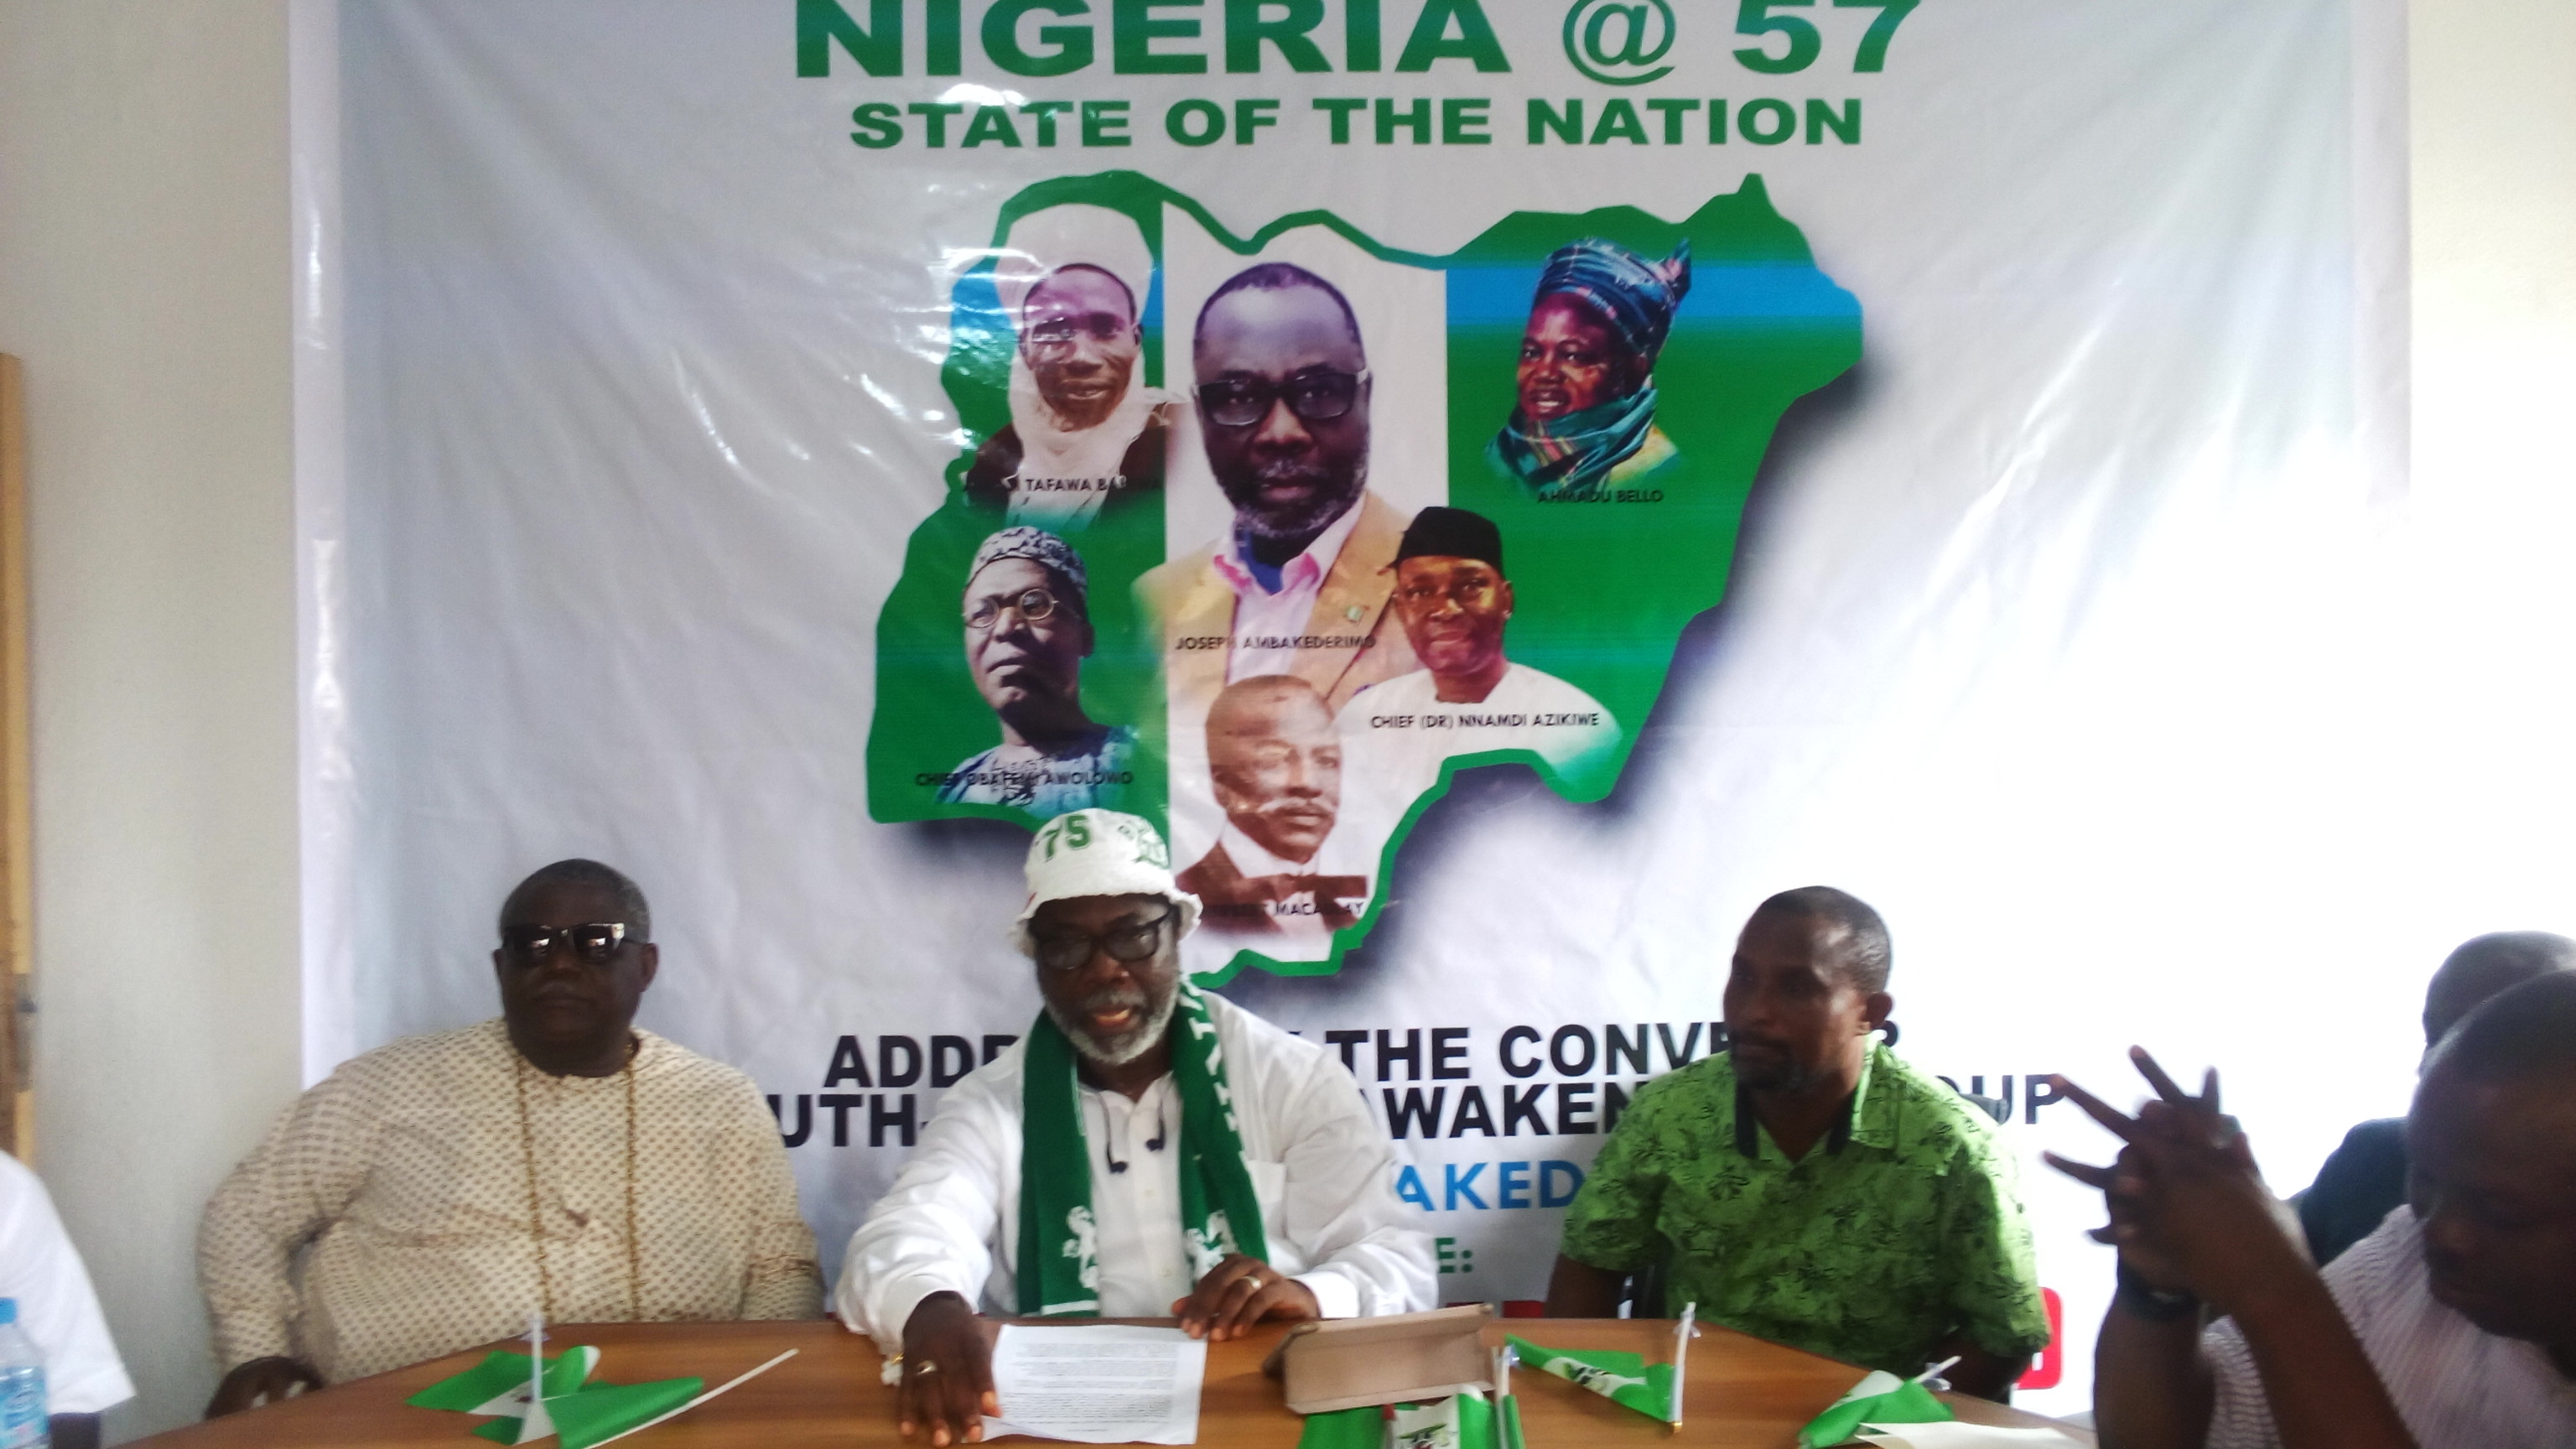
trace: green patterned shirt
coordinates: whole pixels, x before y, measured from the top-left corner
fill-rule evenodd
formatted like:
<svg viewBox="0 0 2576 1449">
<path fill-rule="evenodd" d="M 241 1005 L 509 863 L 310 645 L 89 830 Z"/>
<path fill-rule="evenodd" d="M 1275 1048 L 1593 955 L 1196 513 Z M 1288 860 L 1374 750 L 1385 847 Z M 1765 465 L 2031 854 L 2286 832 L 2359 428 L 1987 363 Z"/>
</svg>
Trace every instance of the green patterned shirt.
<svg viewBox="0 0 2576 1449">
<path fill-rule="evenodd" d="M 1943 1084 L 1872 1043 L 1847 1126 L 1793 1164 L 1754 1122 L 1751 1157 L 1738 1148 L 1736 1083 L 1731 1058 L 1722 1052 L 1647 1084 L 1623 1114 L 1570 1208 L 1562 1243 L 1565 1256 L 1610 1271 L 1642 1271 L 1671 1245 L 1667 1312 L 1695 1300 L 1700 1319 L 1857 1364 L 1910 1376 L 1925 1367 L 1935 1345 L 1956 1331 L 1997 1356 L 2018 1356 L 2043 1348 L 2049 1336 L 2013 1162 L 1988 1119 Z"/>
</svg>

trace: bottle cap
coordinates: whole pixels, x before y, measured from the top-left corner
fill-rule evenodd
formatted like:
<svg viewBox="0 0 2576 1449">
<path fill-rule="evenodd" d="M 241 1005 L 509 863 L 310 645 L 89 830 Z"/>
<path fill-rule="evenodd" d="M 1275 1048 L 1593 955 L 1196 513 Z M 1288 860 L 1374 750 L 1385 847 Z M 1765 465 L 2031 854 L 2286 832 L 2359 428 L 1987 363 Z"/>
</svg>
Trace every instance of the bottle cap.
<svg viewBox="0 0 2576 1449">
<path fill-rule="evenodd" d="M 14 1298 L 0 1297 L 0 1326 L 13 1325 L 17 1320 L 17 1305 Z"/>
</svg>

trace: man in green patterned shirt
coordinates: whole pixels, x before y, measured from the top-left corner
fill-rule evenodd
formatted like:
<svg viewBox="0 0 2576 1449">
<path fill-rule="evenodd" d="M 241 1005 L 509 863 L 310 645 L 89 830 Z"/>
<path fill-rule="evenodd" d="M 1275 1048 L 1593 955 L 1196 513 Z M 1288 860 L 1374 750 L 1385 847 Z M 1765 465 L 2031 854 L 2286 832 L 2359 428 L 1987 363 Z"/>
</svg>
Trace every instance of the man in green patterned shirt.
<svg viewBox="0 0 2576 1449">
<path fill-rule="evenodd" d="M 1662 1263 L 1668 1310 L 1693 1301 L 1700 1317 L 1764 1338 L 1906 1376 L 1956 1354 L 1949 1381 L 1966 1392 L 2000 1400 L 2049 1335 L 2011 1157 L 1996 1140 L 1993 1124 L 1951 1090 L 1872 1040 L 1890 1013 L 1888 932 L 1874 909 L 1838 889 L 1810 886 L 1765 900 L 1741 931 L 1723 998 L 1729 1049 L 1650 1083 L 1619 1120 L 1570 1209 L 1547 1303 L 1551 1316 L 1613 1317 L 1631 1276 Z"/>
</svg>

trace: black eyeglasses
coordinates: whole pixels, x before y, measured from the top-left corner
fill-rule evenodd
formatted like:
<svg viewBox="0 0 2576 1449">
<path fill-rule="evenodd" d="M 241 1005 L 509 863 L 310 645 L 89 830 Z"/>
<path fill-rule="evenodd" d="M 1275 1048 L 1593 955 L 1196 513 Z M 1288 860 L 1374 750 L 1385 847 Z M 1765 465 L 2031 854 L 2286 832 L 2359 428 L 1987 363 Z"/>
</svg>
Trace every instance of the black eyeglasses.
<svg viewBox="0 0 2576 1449">
<path fill-rule="evenodd" d="M 1067 974 L 1088 964 L 1096 951 L 1105 950 L 1114 961 L 1130 964 L 1152 956 L 1160 944 L 1160 928 L 1173 917 L 1169 910 L 1149 921 L 1121 924 L 1100 935 L 1077 931 L 1033 934 L 1034 957 L 1043 969 Z"/>
<path fill-rule="evenodd" d="M 1033 624 L 1049 620 L 1064 603 L 1044 587 L 1032 587 L 1014 595 L 992 595 L 975 600 L 963 615 L 967 625 L 979 632 L 989 632 L 998 626 L 1004 609 L 1016 610 L 1023 622 Z"/>
<path fill-rule="evenodd" d="M 1248 427 L 1266 417 L 1274 403 L 1284 400 L 1293 414 L 1305 421 L 1328 421 L 1348 415 L 1370 374 L 1364 369 L 1355 373 L 1314 367 L 1277 384 L 1265 377 L 1246 374 L 1227 375 L 1197 387 L 1196 396 L 1208 422 L 1227 427 Z"/>
<path fill-rule="evenodd" d="M 599 966 L 611 960 L 624 942 L 628 927 L 620 921 L 557 926 L 529 925 L 503 927 L 501 935 L 503 949 L 510 959 L 530 967 L 567 948 L 585 965 Z"/>
</svg>

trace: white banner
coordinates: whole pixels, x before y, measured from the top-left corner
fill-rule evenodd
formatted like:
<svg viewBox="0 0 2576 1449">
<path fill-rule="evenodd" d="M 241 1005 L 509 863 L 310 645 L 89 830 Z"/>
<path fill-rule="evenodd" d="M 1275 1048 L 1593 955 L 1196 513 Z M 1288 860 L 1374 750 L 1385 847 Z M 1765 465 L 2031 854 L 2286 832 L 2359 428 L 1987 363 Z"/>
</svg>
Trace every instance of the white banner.
<svg viewBox="0 0 2576 1449">
<path fill-rule="evenodd" d="M 2104 1140 L 2041 1083 L 2053 1071 L 2125 1092 L 2127 1043 L 2218 1065 L 2285 1192 L 2357 1117 L 2403 1109 L 2412 993 L 2449 943 L 2491 925 L 2405 888 L 2471 879 L 2482 858 L 2398 829 L 2420 739 L 2383 662 L 2409 628 L 2391 531 L 2404 506 L 2403 66 L 2395 0 L 1836 1 L 1368 0 L 376 0 L 340 7 L 337 127 L 301 110 L 300 157 L 338 155 L 336 183 L 304 186 L 316 287 L 304 490 L 311 1065 L 496 1010 L 486 956 L 501 895 L 536 864 L 581 854 L 627 869 L 652 896 L 664 965 L 642 1019 L 775 1093 L 811 1220 L 831 1261 L 947 1085 L 1034 1016 L 1030 966 L 1003 942 L 1032 825 L 1093 798 L 1168 820 L 1179 862 L 1272 882 L 1192 950 L 1237 1000 L 1342 1051 L 1404 1150 L 1403 1191 L 1431 1212 L 1449 1301 L 1539 1299 L 1567 1201 L 1617 1108 L 1645 1079 L 1713 1049 L 1732 934 L 1762 896 L 1827 882 L 1871 900 L 1892 924 L 1900 1052 L 2009 1108 L 2043 1266 L 2066 1329 L 2021 1402 L 2078 1409 L 2109 1271 L 2092 1196 L 2037 1167 L 2040 1145 L 2099 1158 Z M 1353 559 L 1438 505 L 1496 528 L 1509 617 L 1450 641 L 1378 590 L 1277 625 L 1192 624 L 1220 553 L 1347 484 Z M 1313 470 L 1264 473 L 1205 423 L 1247 269 L 1282 261 L 1333 284 L 1361 351 L 1307 373 L 1288 409 L 1325 442 Z M 979 548 L 1013 522 L 1042 526 L 1085 561 L 1087 644 L 997 665 L 959 619 Z M 1625 299 L 1604 383 L 1519 361 L 1567 247 L 1589 247 Z M 1457 702 L 1443 650 L 1550 682 Z M 1259 728 L 1229 725 L 1228 682 L 1284 672 Z"/>
</svg>

